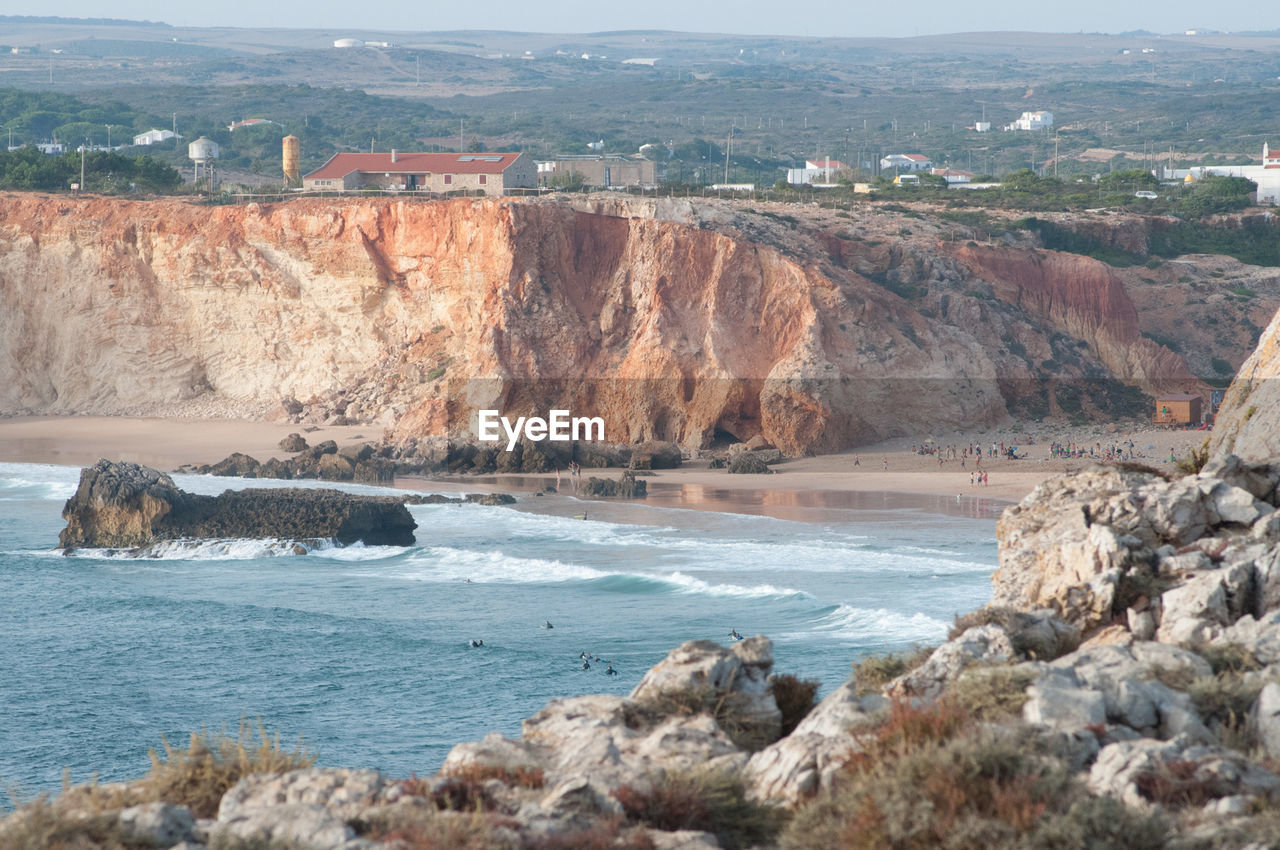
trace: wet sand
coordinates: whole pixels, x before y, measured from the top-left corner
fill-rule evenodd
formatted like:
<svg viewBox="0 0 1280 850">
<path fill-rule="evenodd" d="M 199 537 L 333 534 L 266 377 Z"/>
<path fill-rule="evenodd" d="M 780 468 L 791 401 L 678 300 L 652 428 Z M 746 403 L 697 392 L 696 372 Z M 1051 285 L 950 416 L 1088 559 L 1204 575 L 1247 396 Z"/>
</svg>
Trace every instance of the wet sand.
<svg viewBox="0 0 1280 850">
<path fill-rule="evenodd" d="M 1089 465 L 1093 458 L 1061 459 L 1049 457 L 1052 442 L 1085 445 L 1100 454 L 1109 446 L 1132 441 L 1139 462 L 1173 472 L 1170 456 L 1183 457 L 1207 437 L 1206 432 L 1043 425 L 1029 431 L 1018 428 L 929 437 L 903 438 L 840 454 L 785 460 L 766 475 L 733 475 L 709 468 L 709 459 L 695 459 L 676 470 L 659 470 L 646 477 L 650 494 L 645 504 L 763 514 L 781 518 L 820 519 L 853 512 L 915 509 L 957 515 L 994 518 L 1006 505 L 1019 501 L 1047 477 Z M 303 431 L 298 425 L 226 420 L 178 420 L 101 417 L 21 417 L 0 420 L 0 461 L 85 466 L 101 458 L 133 461 L 169 471 L 185 464 L 213 463 L 236 451 L 264 460 L 287 456 L 277 445 L 286 434 Z M 441 480 L 413 477 L 397 479 L 396 487 L 463 492 L 502 490 L 533 492 L 555 484 L 554 474 L 462 476 Z M 983 458 L 981 465 L 919 454 L 917 448 L 923 445 L 963 448 L 973 442 L 987 448 L 993 443 L 1016 447 L 1023 459 Z M 303 434 L 311 445 L 331 438 L 340 445 L 381 439 L 381 427 L 367 426 L 326 426 Z M 573 479 L 561 472 L 561 494 L 573 495 Z M 584 470 L 583 476 L 618 476 L 618 470 Z M 979 468 L 989 475 L 985 487 L 974 480 Z"/>
</svg>

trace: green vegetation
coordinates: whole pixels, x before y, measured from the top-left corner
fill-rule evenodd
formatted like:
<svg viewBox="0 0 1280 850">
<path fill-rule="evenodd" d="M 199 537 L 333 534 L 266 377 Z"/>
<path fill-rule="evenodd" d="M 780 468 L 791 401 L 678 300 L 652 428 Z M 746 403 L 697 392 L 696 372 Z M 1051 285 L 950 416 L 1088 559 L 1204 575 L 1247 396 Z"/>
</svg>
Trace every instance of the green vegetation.
<svg viewBox="0 0 1280 850">
<path fill-rule="evenodd" d="M 136 191 L 155 193 L 173 191 L 182 181 L 177 171 L 152 157 L 131 157 L 109 152 L 92 152 L 85 155 L 85 191 L 114 194 Z M 71 152 L 55 156 L 44 155 L 37 148 L 25 147 L 9 152 L 0 152 L 0 189 L 64 191 L 80 181 L 81 158 L 79 153 Z"/>
</svg>

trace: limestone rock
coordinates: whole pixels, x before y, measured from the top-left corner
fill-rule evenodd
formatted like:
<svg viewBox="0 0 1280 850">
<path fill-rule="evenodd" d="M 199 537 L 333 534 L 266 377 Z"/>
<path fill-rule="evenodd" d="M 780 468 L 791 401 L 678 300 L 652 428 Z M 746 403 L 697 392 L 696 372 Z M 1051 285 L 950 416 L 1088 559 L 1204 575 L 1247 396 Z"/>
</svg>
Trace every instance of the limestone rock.
<svg viewBox="0 0 1280 850">
<path fill-rule="evenodd" d="M 1273 681 L 1264 685 L 1251 711 L 1250 721 L 1257 736 L 1259 745 L 1266 754 L 1273 758 L 1280 756 L 1280 684 Z"/>
<path fill-rule="evenodd" d="M 973 626 L 958 637 L 938 647 L 921 666 L 895 679 L 886 686 L 885 692 L 893 696 L 916 697 L 932 699 L 940 695 L 948 684 L 958 678 L 969 665 L 979 662 L 995 662 L 1011 660 L 1016 656 L 1011 640 L 1004 629 L 996 625 Z"/>
<path fill-rule="evenodd" d="M 752 756 L 743 771 L 750 797 L 761 802 L 794 805 L 831 786 L 832 779 L 846 762 L 855 745 L 851 732 L 874 725 L 878 718 L 879 698 L 858 698 L 854 682 L 847 682 L 829 695 L 806 716 L 791 734 Z"/>
<path fill-rule="evenodd" d="M 200 467 L 199 473 L 224 477 L 234 477 L 253 478 L 257 477 L 261 463 L 249 455 L 237 452 L 230 455 L 223 460 L 215 464 Z"/>
<path fill-rule="evenodd" d="M 1280 797 L 1280 778 L 1252 764 L 1240 753 L 1214 746 L 1199 745 L 1184 736 L 1168 741 L 1145 739 L 1112 743 L 1102 749 L 1089 774 L 1087 784 L 1090 791 L 1115 797 L 1132 807 L 1145 807 L 1150 801 L 1142 792 L 1144 781 L 1157 777 L 1171 777 L 1174 782 L 1194 783 L 1199 791 L 1218 798 L 1240 795 L 1273 799 Z M 1173 773 L 1170 766 L 1176 764 L 1178 773 Z"/>
<path fill-rule="evenodd" d="M 185 806 L 179 806 L 164 802 L 153 802 L 126 808 L 119 813 L 117 821 L 122 831 L 138 840 L 161 847 L 169 847 L 195 838 L 194 831 L 195 822 L 191 813 Z"/>
<path fill-rule="evenodd" d="M 1164 593 L 1161 598 L 1163 613 L 1157 636 L 1160 641 L 1171 643 L 1201 643 L 1211 640 L 1243 615 L 1255 610 L 1254 584 L 1255 572 L 1252 563 L 1239 563 L 1233 566 L 1204 572 L 1189 581 Z"/>
<path fill-rule="evenodd" d="M 290 804 L 303 804 L 319 806 L 341 817 L 349 818 L 376 804 L 394 802 L 398 795 L 398 786 L 386 780 L 379 771 L 365 770 L 308 768 L 291 771 L 283 774 L 255 774 L 244 778 L 224 794 L 219 807 L 218 821 L 227 821 L 246 811 Z"/>
<path fill-rule="evenodd" d="M 218 820 L 211 833 L 213 842 L 237 841 L 268 846 L 288 846 L 306 850 L 340 850 L 355 839 L 355 833 L 342 818 L 319 805 L 303 803 L 281 803 L 265 807 L 243 808 Z"/>
</svg>

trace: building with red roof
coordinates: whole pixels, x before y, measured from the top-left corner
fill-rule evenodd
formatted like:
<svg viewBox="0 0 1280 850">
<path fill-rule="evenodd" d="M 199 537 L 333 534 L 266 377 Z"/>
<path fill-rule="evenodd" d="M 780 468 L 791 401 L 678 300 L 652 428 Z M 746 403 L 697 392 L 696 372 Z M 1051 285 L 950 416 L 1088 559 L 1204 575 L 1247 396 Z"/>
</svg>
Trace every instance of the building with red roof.
<svg viewBox="0 0 1280 850">
<path fill-rule="evenodd" d="M 386 153 L 337 153 L 320 168 L 303 176 L 303 188 L 309 191 L 353 191 L 363 189 L 428 192 L 442 194 L 453 192 L 477 192 L 492 196 L 503 195 L 514 189 L 535 189 L 537 185 L 537 165 L 525 153 L 404 153 L 393 150 Z"/>
</svg>

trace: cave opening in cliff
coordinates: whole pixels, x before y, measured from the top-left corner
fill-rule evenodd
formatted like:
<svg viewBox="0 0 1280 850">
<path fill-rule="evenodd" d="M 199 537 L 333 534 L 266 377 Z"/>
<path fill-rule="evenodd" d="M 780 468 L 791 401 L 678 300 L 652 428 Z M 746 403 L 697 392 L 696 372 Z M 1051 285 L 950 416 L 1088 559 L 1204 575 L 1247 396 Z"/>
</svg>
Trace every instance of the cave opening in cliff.
<svg viewBox="0 0 1280 850">
<path fill-rule="evenodd" d="M 711 443 L 709 448 L 714 449 L 723 449 L 735 444 L 742 442 L 736 435 L 722 428 L 718 427 L 713 430 Z"/>
</svg>

